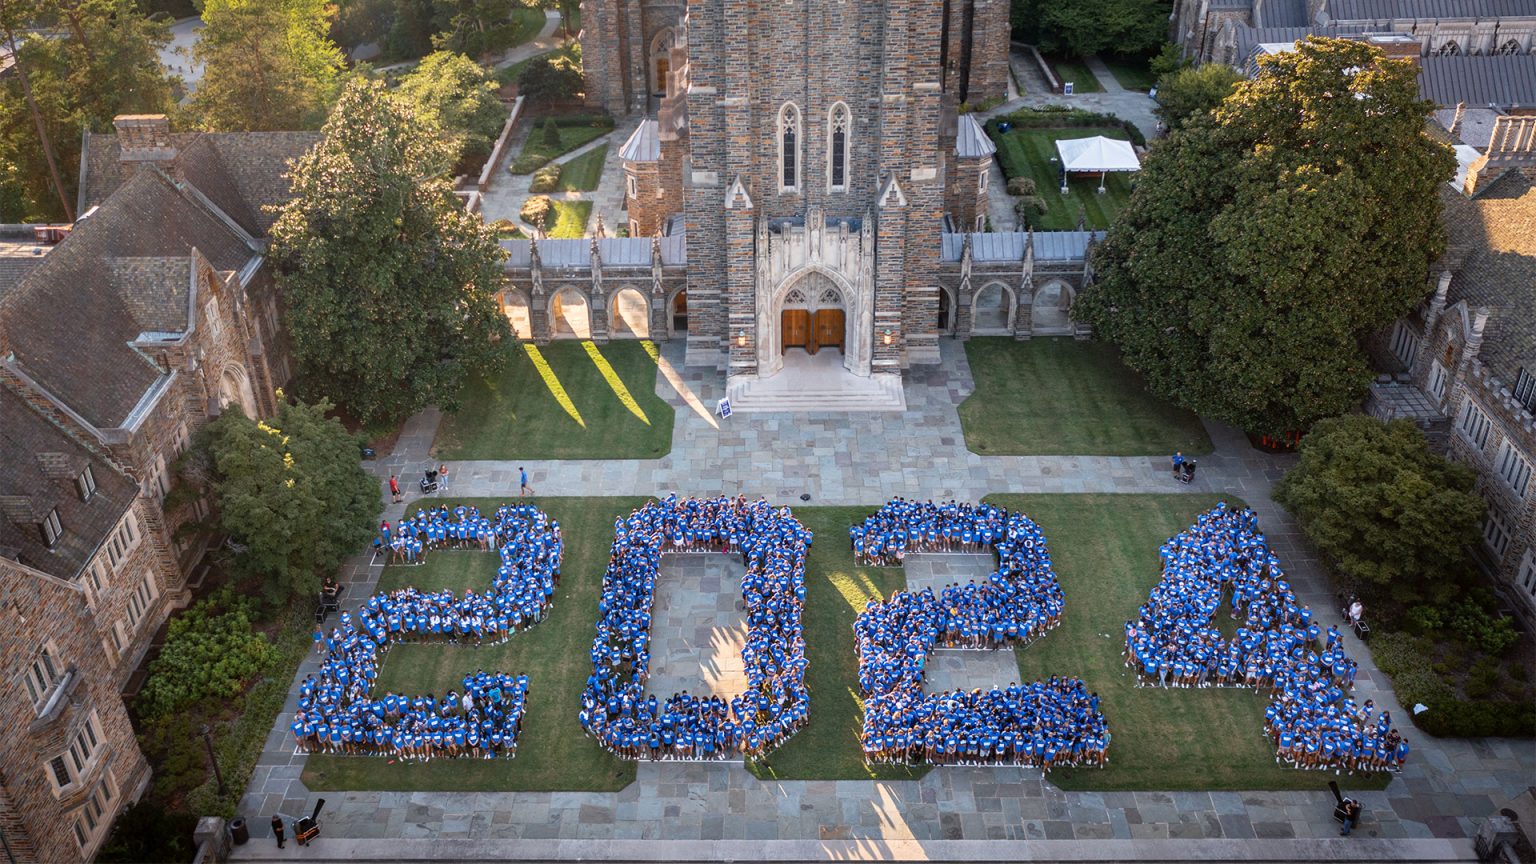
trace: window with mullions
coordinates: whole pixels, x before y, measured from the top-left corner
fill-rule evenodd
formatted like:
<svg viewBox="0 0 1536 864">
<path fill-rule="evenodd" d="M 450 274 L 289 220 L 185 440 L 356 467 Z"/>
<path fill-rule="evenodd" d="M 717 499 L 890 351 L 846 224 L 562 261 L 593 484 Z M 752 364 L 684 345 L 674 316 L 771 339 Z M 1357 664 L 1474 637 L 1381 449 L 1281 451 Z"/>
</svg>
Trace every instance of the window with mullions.
<svg viewBox="0 0 1536 864">
<path fill-rule="evenodd" d="M 837 103 L 829 110 L 828 129 L 828 183 L 830 191 L 847 191 L 847 169 L 851 116 L 848 107 L 842 103 Z"/>
<path fill-rule="evenodd" d="M 780 171 L 780 183 L 781 191 L 789 192 L 798 191 L 798 150 L 801 124 L 799 109 L 792 103 L 787 103 L 780 109 L 779 120 Z"/>
<path fill-rule="evenodd" d="M 1526 368 L 1520 368 L 1513 391 L 1514 398 L 1528 411 L 1536 413 L 1536 375 Z"/>
</svg>

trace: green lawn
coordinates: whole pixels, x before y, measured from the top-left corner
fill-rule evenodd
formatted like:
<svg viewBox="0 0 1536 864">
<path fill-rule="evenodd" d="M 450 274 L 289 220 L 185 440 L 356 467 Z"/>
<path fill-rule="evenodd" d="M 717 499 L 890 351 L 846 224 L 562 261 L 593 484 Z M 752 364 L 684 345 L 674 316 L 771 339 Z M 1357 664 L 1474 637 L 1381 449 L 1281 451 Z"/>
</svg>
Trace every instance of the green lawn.
<svg viewBox="0 0 1536 864">
<path fill-rule="evenodd" d="M 1128 139 L 1124 129 L 1116 127 L 1035 128 L 1015 128 L 1006 133 L 993 135 L 1002 171 L 1007 177 L 1028 176 L 1035 180 L 1038 195 L 1045 201 L 1047 209 L 1044 215 L 1031 215 L 1033 227 L 1049 230 L 1070 230 L 1078 228 L 1079 216 L 1085 214 L 1087 228 L 1108 228 L 1116 215 L 1129 202 L 1133 173 L 1108 173 L 1105 182 L 1107 192 L 1098 193 L 1099 175 L 1069 174 L 1068 195 L 1061 196 L 1059 182 L 1059 156 L 1055 144 L 1057 140 L 1100 136 L 1121 140 Z"/>
<path fill-rule="evenodd" d="M 1135 673 L 1123 667 L 1123 629 L 1160 578 L 1159 547 L 1169 537 L 1188 526 L 1197 514 L 1224 499 L 1237 506 L 1244 503 L 1232 496 L 1171 494 L 1163 495 L 993 495 L 986 500 L 1029 514 L 1044 530 L 1066 601 L 1061 627 L 1018 654 L 1021 680 L 1035 680 L 1054 675 L 1081 676 L 1100 697 L 1112 736 L 1107 769 L 1062 769 L 1051 772 L 1050 781 L 1067 790 L 1319 790 L 1327 778 L 1315 773 L 1284 768 L 1274 762 L 1274 748 L 1262 729 L 1267 698 L 1251 690 L 1232 688 L 1197 690 L 1135 687 Z M 1347 782 L 1353 788 L 1384 788 L 1388 779 L 1353 776 Z"/>
<path fill-rule="evenodd" d="M 1073 82 L 1075 94 L 1102 92 L 1102 87 L 1093 73 L 1081 59 L 1046 56 L 1046 60 L 1053 70 L 1062 84 Z"/>
<path fill-rule="evenodd" d="M 1120 86 L 1128 90 L 1149 91 L 1155 84 L 1156 78 L 1149 69 L 1150 57 L 1145 55 L 1128 56 L 1124 55 L 1109 54 L 1102 55 L 1101 59 L 1109 69 Z"/>
<path fill-rule="evenodd" d="M 803 623 L 807 641 L 807 684 L 813 700 L 809 723 L 769 757 L 749 766 L 753 773 L 765 779 L 821 780 L 916 779 L 930 769 L 869 765 L 863 760 L 858 738 L 862 724 L 862 700 L 858 691 L 857 660 L 851 626 L 869 598 L 883 598 L 906 586 L 902 569 L 855 566 L 847 534 L 848 527 L 868 517 L 877 506 L 863 507 L 797 507 L 793 512 L 815 535 L 807 567 L 807 593 Z"/>
<path fill-rule="evenodd" d="M 558 125 L 559 142 L 556 146 L 545 141 L 544 134 L 545 118 L 534 117 L 528 120 L 530 127 L 522 149 L 509 166 L 510 173 L 517 174 L 530 173 L 549 161 L 613 131 L 612 123 L 582 123 L 578 125 Z"/>
<path fill-rule="evenodd" d="M 545 621 L 497 646 L 477 649 L 455 646 L 396 645 L 382 664 L 375 692 L 436 693 L 460 687 L 463 675 L 480 668 L 530 676 L 528 704 L 516 758 L 489 760 L 436 760 L 426 764 L 376 757 L 310 755 L 302 780 L 313 790 L 538 791 L 617 791 L 634 780 L 635 764 L 612 757 L 583 734 L 576 717 L 581 691 L 590 672 L 589 649 L 614 520 L 644 503 L 643 498 L 539 498 L 533 500 L 559 522 L 568 541 L 555 603 Z M 380 592 L 411 585 L 428 589 L 483 590 L 489 586 L 496 568 L 496 554 L 473 551 L 438 551 L 422 566 L 387 567 L 378 584 Z M 488 499 L 472 502 L 493 510 L 502 500 Z"/>
<path fill-rule="evenodd" d="M 625 340 L 599 346 L 587 341 L 563 341 L 542 347 L 513 342 L 505 345 L 509 360 L 499 375 L 471 382 L 462 395 L 460 411 L 445 416 L 434 445 L 434 454 L 440 459 L 656 459 L 671 451 L 674 410 L 655 394 L 656 364 L 651 343 Z"/>
<path fill-rule="evenodd" d="M 548 238 L 577 239 L 584 237 L 593 205 L 591 201 L 568 201 L 554 198 L 553 203 L 554 219 L 548 230 Z"/>
<path fill-rule="evenodd" d="M 1188 454 L 1205 454 L 1213 448 L 1197 415 L 1147 393 L 1139 377 L 1122 364 L 1115 349 L 1106 343 L 1059 338 L 1038 338 L 1021 342 L 1005 337 L 974 338 L 964 343 L 977 390 L 960 405 L 959 414 L 967 446 L 973 452 L 986 455 L 1170 455 L 1179 449 Z"/>
<path fill-rule="evenodd" d="M 592 191 L 598 187 L 609 146 L 604 144 L 563 164 L 557 187 L 558 191 L 567 192 Z"/>
</svg>

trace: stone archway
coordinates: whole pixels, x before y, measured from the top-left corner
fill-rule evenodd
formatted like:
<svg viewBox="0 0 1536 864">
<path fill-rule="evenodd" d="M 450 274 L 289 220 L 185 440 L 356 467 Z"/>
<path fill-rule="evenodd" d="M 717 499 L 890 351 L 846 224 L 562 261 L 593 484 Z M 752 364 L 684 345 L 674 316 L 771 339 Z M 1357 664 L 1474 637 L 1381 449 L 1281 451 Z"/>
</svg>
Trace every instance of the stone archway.
<svg viewBox="0 0 1536 864">
<path fill-rule="evenodd" d="M 1016 302 L 1013 290 L 1002 282 L 990 282 L 980 288 L 973 297 L 971 331 L 975 335 L 1007 335 L 1011 334 L 1016 312 Z"/>
<path fill-rule="evenodd" d="M 614 293 L 609 301 L 609 313 L 610 319 L 609 330 L 610 338 L 634 338 L 645 339 L 651 337 L 649 300 L 643 293 L 634 287 L 626 286 Z"/>
<path fill-rule="evenodd" d="M 666 96 L 670 72 L 671 50 L 675 41 L 675 34 L 673 28 L 665 28 L 655 34 L 650 44 L 649 58 L 651 86 L 650 93 L 659 98 Z"/>
<path fill-rule="evenodd" d="M 857 372 L 853 366 L 857 336 L 856 321 L 849 309 L 850 292 L 835 275 L 820 269 L 806 269 L 781 285 L 773 300 L 771 315 L 759 322 L 761 344 L 769 350 L 770 361 L 765 368 L 776 372 L 782 366 L 786 350 L 803 350 L 808 354 L 815 354 L 826 348 L 835 348 L 843 354 L 845 368 Z"/>
<path fill-rule="evenodd" d="M 1035 293 L 1031 309 L 1032 334 L 1041 336 L 1056 335 L 1070 335 L 1072 331 L 1072 323 L 1070 317 L 1071 306 L 1075 295 L 1070 285 L 1060 280 L 1054 280 L 1039 288 Z"/>
<path fill-rule="evenodd" d="M 689 329 L 688 323 L 689 319 L 687 292 L 686 288 L 679 290 L 672 295 L 667 308 L 668 336 L 673 337 L 682 336 L 686 337 Z"/>
<path fill-rule="evenodd" d="M 527 297 L 520 291 L 508 289 L 498 295 L 502 313 L 506 318 L 514 338 L 521 340 L 532 340 L 531 308 Z"/>
<path fill-rule="evenodd" d="M 549 299 L 548 317 L 551 339 L 592 339 L 592 316 L 590 300 L 575 287 L 565 286 L 556 291 Z"/>
<path fill-rule="evenodd" d="M 225 367 L 220 376 L 218 396 L 219 405 L 221 409 L 237 404 L 247 417 L 256 417 L 255 401 L 248 375 L 243 367 L 237 363 L 232 363 Z"/>
<path fill-rule="evenodd" d="M 936 329 L 939 335 L 953 335 L 955 328 L 955 305 L 951 290 L 941 286 L 938 293 L 937 325 Z"/>
</svg>

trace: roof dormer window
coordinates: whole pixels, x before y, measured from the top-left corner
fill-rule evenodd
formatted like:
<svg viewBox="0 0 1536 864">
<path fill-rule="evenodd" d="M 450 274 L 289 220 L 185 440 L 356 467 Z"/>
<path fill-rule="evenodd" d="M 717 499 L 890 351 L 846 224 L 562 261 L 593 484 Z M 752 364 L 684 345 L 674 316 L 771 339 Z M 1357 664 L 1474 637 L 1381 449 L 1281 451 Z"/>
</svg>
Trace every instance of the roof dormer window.
<svg viewBox="0 0 1536 864">
<path fill-rule="evenodd" d="M 87 464 L 82 471 L 76 478 L 76 483 L 79 494 L 82 501 L 89 501 L 95 493 L 97 488 L 96 482 L 94 478 L 91 466 Z"/>
<path fill-rule="evenodd" d="M 62 526 L 57 508 L 53 508 L 40 524 L 40 529 L 46 544 L 50 548 L 54 546 L 62 535 Z"/>
</svg>

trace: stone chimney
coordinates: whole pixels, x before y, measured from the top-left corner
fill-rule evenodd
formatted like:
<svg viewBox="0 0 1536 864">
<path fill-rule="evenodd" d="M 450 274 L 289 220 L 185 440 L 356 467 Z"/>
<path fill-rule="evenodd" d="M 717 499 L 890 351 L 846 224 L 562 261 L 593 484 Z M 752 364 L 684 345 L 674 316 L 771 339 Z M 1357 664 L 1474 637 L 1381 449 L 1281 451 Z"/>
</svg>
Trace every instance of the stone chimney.
<svg viewBox="0 0 1536 864">
<path fill-rule="evenodd" d="M 1481 191 L 1509 170 L 1521 170 L 1536 175 L 1536 115 L 1507 115 L 1497 117 L 1486 152 L 1468 167 L 1464 190 L 1469 196 Z"/>
<path fill-rule="evenodd" d="M 118 136 L 120 151 L 120 161 L 124 163 L 168 162 L 176 157 L 177 151 L 172 140 L 168 117 L 162 114 L 150 115 L 120 115 L 114 118 L 114 125 Z"/>
</svg>

